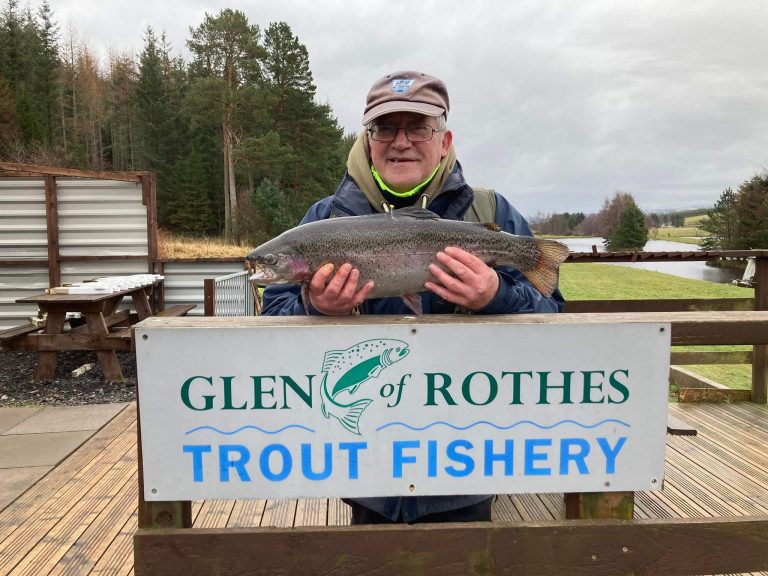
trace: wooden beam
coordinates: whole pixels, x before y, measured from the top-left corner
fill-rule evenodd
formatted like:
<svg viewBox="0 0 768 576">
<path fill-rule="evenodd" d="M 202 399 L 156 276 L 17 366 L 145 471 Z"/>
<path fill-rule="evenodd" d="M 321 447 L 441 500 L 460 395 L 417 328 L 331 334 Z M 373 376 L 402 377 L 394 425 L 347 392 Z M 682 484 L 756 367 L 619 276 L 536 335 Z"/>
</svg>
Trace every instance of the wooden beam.
<svg viewBox="0 0 768 576">
<path fill-rule="evenodd" d="M 215 278 L 204 278 L 204 316 L 211 317 L 216 315 L 215 308 Z"/>
<path fill-rule="evenodd" d="M 565 311 L 569 313 L 591 313 L 626 312 L 656 312 L 719 311 L 742 310 L 755 310 L 755 303 L 753 298 L 724 298 L 720 299 L 662 299 L 640 300 L 585 300 L 565 301 Z"/>
<path fill-rule="evenodd" d="M 752 382 L 752 401 L 763 404 L 768 403 L 768 346 L 764 345 L 755 345 L 753 349 Z M 755 306 L 756 310 L 764 311 L 768 309 L 768 258 L 762 257 L 756 258 L 756 268 L 753 280 L 756 286 L 755 291 Z"/>
<path fill-rule="evenodd" d="M 61 282 L 59 255 L 59 249 L 58 206 L 56 181 L 54 176 L 47 175 L 44 179 L 45 181 L 45 196 L 46 210 L 47 232 L 47 250 L 48 254 L 49 286 L 59 286 Z"/>
<path fill-rule="evenodd" d="M 746 364 L 751 364 L 753 355 L 751 351 L 724 352 L 714 352 L 701 351 L 697 352 L 671 352 L 670 359 L 671 364 L 676 366 L 689 365 L 694 365 L 717 364 L 721 365 Z"/>
<path fill-rule="evenodd" d="M 746 402 L 751 400 L 752 394 L 751 390 L 739 389 L 707 388 L 680 388 L 678 394 L 678 402 L 683 403 L 708 402 L 723 403 Z"/>
<path fill-rule="evenodd" d="M 671 324 L 671 339 L 673 345 L 757 344 L 768 344 L 768 311 L 697 312 L 681 312 L 553 314 L 528 314 L 489 316 L 479 315 L 426 315 L 406 320 L 415 324 L 454 324 L 493 323 L 498 325 L 541 324 L 583 325 L 588 324 L 637 323 Z M 184 327 L 267 327 L 331 325 L 403 324 L 404 320 L 400 315 L 381 315 L 336 317 L 300 316 L 218 317 L 187 317 L 170 319 L 152 318 L 145 320 L 153 326 Z"/>
<path fill-rule="evenodd" d="M 158 253 L 157 224 L 156 189 L 156 177 L 154 173 L 147 173 L 141 178 L 143 204 L 147 207 L 148 264 L 148 272 L 153 274 L 153 262 L 157 259 Z"/>
<path fill-rule="evenodd" d="M 4 162 L 0 162 L 0 171 L 13 175 L 22 175 L 26 176 L 33 175 L 40 177 L 49 176 L 58 176 L 82 178 L 124 181 L 140 182 L 142 175 L 147 173 L 143 171 L 137 171 L 133 172 L 127 171 L 122 172 L 118 171 L 111 172 L 107 171 L 93 171 L 47 166 Z"/>
<path fill-rule="evenodd" d="M 622 574 L 669 576 L 750 572 L 768 569 L 768 515 L 748 518 L 621 520 L 574 520 L 543 522 L 331 527 L 325 528 L 290 528 L 139 530 L 134 537 L 135 576 L 189 576 L 219 574 L 231 576 L 289 574 L 296 576 L 324 574 L 339 576 L 366 574 L 383 576 L 393 574 L 400 576 L 469 574 L 547 576 L 562 574 L 573 576 L 604 576 Z"/>
</svg>

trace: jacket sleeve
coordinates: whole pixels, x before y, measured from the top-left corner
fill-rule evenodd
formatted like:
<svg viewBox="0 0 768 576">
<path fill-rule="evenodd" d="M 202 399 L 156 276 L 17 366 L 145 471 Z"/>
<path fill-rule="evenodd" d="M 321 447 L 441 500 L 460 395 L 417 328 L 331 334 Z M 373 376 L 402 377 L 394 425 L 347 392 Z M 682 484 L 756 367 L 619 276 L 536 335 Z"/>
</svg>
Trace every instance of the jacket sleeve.
<svg viewBox="0 0 768 576">
<path fill-rule="evenodd" d="M 564 299 L 558 288 L 550 297 L 544 297 L 539 291 L 534 288 L 521 272 L 513 268 L 504 267 L 496 269 L 499 276 L 499 289 L 495 298 L 484 308 L 476 312 L 482 314 L 526 313 L 549 313 L 562 312 L 564 308 Z M 502 196 L 496 193 L 496 223 L 503 230 L 510 233 L 523 236 L 533 236 L 529 225 L 519 212 Z"/>
<path fill-rule="evenodd" d="M 312 314 L 321 314 L 309 304 L 306 311 L 301 295 L 301 285 L 293 285 L 273 285 L 267 286 L 263 294 L 263 308 L 261 314 L 274 316 L 287 315 L 304 315 L 308 312 Z M 299 225 L 327 218 L 330 214 L 330 198 L 318 202 L 311 206 Z"/>
</svg>

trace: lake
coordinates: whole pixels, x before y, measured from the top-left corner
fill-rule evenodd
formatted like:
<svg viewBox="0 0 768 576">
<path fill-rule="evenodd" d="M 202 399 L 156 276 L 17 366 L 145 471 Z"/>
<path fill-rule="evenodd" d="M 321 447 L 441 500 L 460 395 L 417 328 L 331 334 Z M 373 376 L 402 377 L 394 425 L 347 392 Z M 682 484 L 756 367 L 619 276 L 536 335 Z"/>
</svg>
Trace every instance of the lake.
<svg viewBox="0 0 768 576">
<path fill-rule="evenodd" d="M 689 278 L 717 283 L 729 283 L 733 280 L 741 278 L 743 271 L 736 269 L 715 268 L 706 265 L 706 261 L 678 261 L 672 262 L 646 261 L 634 263 L 605 263 L 611 265 L 626 266 L 655 271 Z M 597 237 L 585 238 L 580 237 L 576 238 L 563 238 L 557 239 L 567 245 L 572 252 L 591 252 L 594 244 L 599 252 L 605 252 L 603 238 Z M 649 240 L 645 246 L 643 251 L 654 252 L 687 252 L 699 250 L 697 245 L 660 240 Z"/>
</svg>

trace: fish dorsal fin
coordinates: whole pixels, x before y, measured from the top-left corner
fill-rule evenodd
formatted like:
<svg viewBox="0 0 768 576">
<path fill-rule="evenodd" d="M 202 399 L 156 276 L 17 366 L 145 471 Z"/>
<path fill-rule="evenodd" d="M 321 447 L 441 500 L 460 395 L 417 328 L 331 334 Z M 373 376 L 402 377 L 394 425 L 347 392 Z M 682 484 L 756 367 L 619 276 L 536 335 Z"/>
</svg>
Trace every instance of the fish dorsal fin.
<svg viewBox="0 0 768 576">
<path fill-rule="evenodd" d="M 430 210 L 413 206 L 408 206 L 391 211 L 391 216 L 398 218 L 411 218 L 429 220 L 439 220 L 440 216 Z"/>
<path fill-rule="evenodd" d="M 326 352 L 323 363 L 322 372 L 329 372 L 333 365 L 344 352 L 343 350 L 334 350 Z"/>
</svg>

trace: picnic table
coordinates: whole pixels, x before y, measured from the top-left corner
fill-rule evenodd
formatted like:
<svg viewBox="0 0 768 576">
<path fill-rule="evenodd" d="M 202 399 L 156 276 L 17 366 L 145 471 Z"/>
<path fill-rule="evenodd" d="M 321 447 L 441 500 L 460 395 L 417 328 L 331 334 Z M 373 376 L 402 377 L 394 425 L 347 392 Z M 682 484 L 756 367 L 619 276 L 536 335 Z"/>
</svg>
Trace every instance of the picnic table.
<svg viewBox="0 0 768 576">
<path fill-rule="evenodd" d="M 147 284 L 133 286 L 108 292 L 78 293 L 47 293 L 16 299 L 17 303 L 36 303 L 40 312 L 46 319 L 44 328 L 31 324 L 7 330 L 0 335 L 3 347 L 9 350 L 30 350 L 38 353 L 35 381 L 53 379 L 59 352 L 63 350 L 88 350 L 95 351 L 105 378 L 112 381 L 125 381 L 115 350 L 132 350 L 131 324 L 155 315 L 176 316 L 185 314 L 195 305 L 181 305 L 157 312 L 152 307 L 152 292 L 162 281 L 157 279 Z M 126 309 L 117 310 L 121 303 L 127 296 L 131 298 L 135 314 Z M 84 323 L 68 327 L 68 314 L 83 317 Z"/>
</svg>

